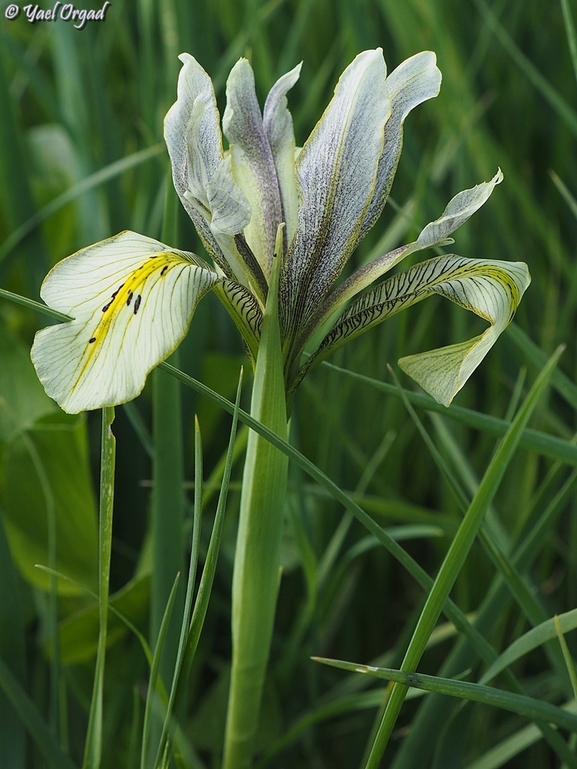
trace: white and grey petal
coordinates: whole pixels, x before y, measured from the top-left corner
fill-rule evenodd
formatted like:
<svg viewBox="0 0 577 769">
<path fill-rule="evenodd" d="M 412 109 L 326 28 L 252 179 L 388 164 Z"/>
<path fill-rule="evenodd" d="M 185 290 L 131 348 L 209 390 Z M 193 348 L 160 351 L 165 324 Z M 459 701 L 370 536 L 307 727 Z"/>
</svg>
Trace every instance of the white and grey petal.
<svg viewBox="0 0 577 769">
<path fill-rule="evenodd" d="M 209 76 L 193 57 L 183 53 L 180 58 L 183 63 L 178 79 L 177 100 L 165 117 L 165 139 L 171 160 L 174 185 L 184 207 L 190 216 L 208 252 L 224 273 L 244 283 L 249 283 L 249 275 L 234 247 L 234 235 L 239 234 L 251 219 L 250 205 L 233 179 L 229 163 L 224 156 L 219 114 L 213 86 Z"/>
<path fill-rule="evenodd" d="M 229 142 L 232 161 L 232 173 L 236 182 L 250 203 L 251 217 L 244 230 L 246 240 L 257 259 L 265 276 L 269 277 L 277 228 L 282 220 L 282 209 L 280 193 L 272 151 L 264 130 L 263 121 L 255 90 L 254 75 L 248 60 L 241 58 L 233 68 L 227 81 L 227 104 L 223 118 L 223 130 Z"/>
<path fill-rule="evenodd" d="M 296 182 L 295 167 L 295 141 L 292 117 L 287 107 L 286 93 L 296 84 L 300 74 L 301 64 L 300 64 L 284 75 L 274 84 L 269 93 L 266 100 L 263 113 L 263 127 L 270 146 L 275 166 L 280 191 L 282 208 L 282 219 L 286 225 L 286 235 L 287 247 L 291 243 L 298 225 L 298 219 L 299 199 Z"/>
<path fill-rule="evenodd" d="M 386 68 L 381 49 L 360 53 L 341 76 L 329 105 L 299 154 L 296 165 L 297 183 L 301 200 L 297 232 L 287 255 L 285 270 L 280 284 L 283 303 L 283 326 L 286 334 L 293 332 L 297 323 L 305 323 L 343 267 L 357 241 L 375 191 L 378 164 L 383 151 L 384 130 L 391 108 L 385 84 Z"/>
<path fill-rule="evenodd" d="M 441 403 L 448 405 L 512 319 L 523 294 L 530 282 L 529 272 L 525 263 L 474 259 L 468 259 L 453 255 L 446 255 L 423 262 L 395 275 L 362 296 L 345 311 L 301 370 L 292 387 L 296 386 L 313 363 L 318 363 L 340 347 L 386 319 L 434 294 L 443 296 L 487 320 L 491 326 L 482 335 L 466 342 L 401 359 L 398 365 Z"/>
</svg>

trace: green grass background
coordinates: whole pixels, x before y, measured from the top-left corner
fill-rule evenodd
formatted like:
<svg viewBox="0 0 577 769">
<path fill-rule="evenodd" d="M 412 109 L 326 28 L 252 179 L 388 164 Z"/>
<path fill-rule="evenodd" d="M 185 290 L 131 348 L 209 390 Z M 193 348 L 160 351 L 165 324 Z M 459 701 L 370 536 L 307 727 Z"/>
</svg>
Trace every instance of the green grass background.
<svg viewBox="0 0 577 769">
<path fill-rule="evenodd" d="M 551 385 L 532 416 L 533 435 L 524 436 L 486 518 L 485 534 L 505 555 L 501 578 L 484 542 L 474 546 L 451 595 L 499 653 L 530 628 L 577 606 L 577 535 L 575 493 L 575 332 L 577 328 L 577 166 L 576 55 L 572 26 L 577 3 L 542 0 L 242 0 L 113 0 L 104 20 L 77 31 L 69 22 L 38 22 L 0 17 L 0 288 L 36 299 L 46 270 L 76 249 L 127 228 L 160 238 L 169 165 L 162 139 L 162 119 L 175 98 L 179 52 L 190 51 L 213 77 L 221 110 L 227 73 L 241 54 L 251 58 L 261 101 L 277 77 L 303 60 L 302 78 L 288 97 L 300 145 L 323 112 L 339 74 L 360 50 L 381 45 L 390 69 L 420 49 L 435 50 L 444 81 L 438 98 L 419 107 L 407 120 L 403 153 L 389 205 L 354 257 L 358 264 L 414 237 L 459 190 L 491 178 L 500 165 L 506 178 L 483 209 L 456 234 L 455 254 L 527 261 L 533 280 L 515 320 L 454 404 L 509 421 L 546 359 L 562 341 L 567 345 Z M 31 309 L 0 299 L 0 768 L 63 766 L 57 751 L 51 759 L 40 746 L 49 733 L 75 766 L 82 762 L 98 635 L 98 611 L 90 591 L 98 586 L 97 501 L 100 415 L 64 416 L 42 392 L 27 356 L 34 332 L 49 320 Z M 426 595 L 366 530 L 296 467 L 291 465 L 279 607 L 259 747 L 259 767 L 359 767 L 383 694 L 383 682 L 318 665 L 312 655 L 398 668 Z M 355 500 L 434 577 L 462 516 L 462 501 L 472 497 L 495 449 L 497 437 L 488 419 L 471 425 L 465 413 L 416 407 L 438 455 L 427 446 L 394 387 L 388 369 L 399 357 L 469 337 L 483 328 L 479 320 L 441 300 L 430 300 L 374 329 L 307 377 L 293 403 L 291 442 Z M 177 537 L 151 525 L 151 488 L 154 475 L 153 396 L 151 385 L 134 404 L 116 409 L 117 462 L 110 600 L 146 637 L 155 638 L 163 609 L 150 577 L 163 551 L 177 543 L 168 571 L 187 551 L 192 523 L 195 412 L 203 435 L 205 489 L 199 558 L 205 559 L 231 419 L 207 398 L 182 392 L 183 523 Z M 429 696 L 407 701 L 382 765 L 393 767 L 560 767 L 559 755 L 526 718 L 499 709 Z M 230 652 L 230 589 L 244 429 L 240 428 L 218 565 L 206 620 L 179 713 L 184 744 L 181 766 L 219 766 Z M 149 666 L 136 635 L 111 614 L 104 691 L 102 767 L 137 767 Z M 180 352 L 180 368 L 233 399 L 240 365 L 246 362 L 237 333 L 213 296 L 203 300 Z M 511 667 L 527 696 L 558 705 L 572 699 L 571 668 L 554 640 L 524 655 Z M 421 672 L 478 681 L 486 666 L 443 618 L 420 665 Z M 180 212 L 173 245 L 203 253 L 191 224 Z M 54 568 L 76 582 L 34 568 L 38 563 Z M 569 654 L 577 652 L 569 632 Z"/>
</svg>

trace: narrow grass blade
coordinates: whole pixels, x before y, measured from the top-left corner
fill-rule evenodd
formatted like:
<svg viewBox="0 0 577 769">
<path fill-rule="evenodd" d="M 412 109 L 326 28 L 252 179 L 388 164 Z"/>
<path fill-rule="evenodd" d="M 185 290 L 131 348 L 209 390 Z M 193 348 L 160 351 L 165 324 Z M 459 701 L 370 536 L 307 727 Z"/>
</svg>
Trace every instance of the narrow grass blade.
<svg viewBox="0 0 577 769">
<path fill-rule="evenodd" d="M 568 0 L 561 0 L 561 6 L 568 42 L 571 59 L 575 76 L 577 80 L 577 36 L 574 21 L 571 12 Z"/>
<path fill-rule="evenodd" d="M 499 656 L 485 672 L 479 681 L 484 684 L 490 681 L 521 657 L 556 637 L 557 633 L 555 618 L 563 634 L 577 628 L 577 608 L 540 624 L 518 638 L 505 650 Z"/>
<path fill-rule="evenodd" d="M 0 297 L 19 304 L 34 310 L 42 314 L 53 318 L 59 321 L 67 321 L 72 319 L 70 317 L 52 309 L 41 303 L 36 301 L 19 295 L 4 289 L 0 289 Z"/>
<path fill-rule="evenodd" d="M 577 135 L 577 114 L 543 76 L 517 45 L 489 7 L 483 0 L 475 0 L 475 3 L 485 18 L 488 24 L 503 47 L 527 78 L 548 102 L 574 134 Z"/>
<path fill-rule="evenodd" d="M 562 650 L 568 673 L 571 683 L 574 697 L 577 698 L 577 672 L 575 668 L 575 664 L 573 660 L 564 636 L 564 632 L 559 618 L 557 615 L 553 618 L 557 637 L 559 641 Z"/>
<path fill-rule="evenodd" d="M 323 658 L 312 658 L 319 662 L 348 671 L 354 671 L 397 683 L 405 687 L 412 687 L 435 693 L 461 698 L 510 711 L 534 721 L 543 721 L 577 733 L 577 715 L 558 707 L 534 698 L 474 683 L 411 672 L 362 665 Z"/>
<path fill-rule="evenodd" d="M 99 515 L 99 611 L 100 623 L 97 655 L 93 690 L 83 764 L 83 769 L 99 769 L 102 755 L 103 723 L 103 697 L 110 577 L 110 568 L 112 544 L 112 522 L 113 514 L 116 443 L 111 427 L 114 420 L 114 407 L 107 407 L 102 410 L 101 450 L 100 502 Z"/>
<path fill-rule="evenodd" d="M 150 769 L 150 765 L 148 758 L 149 743 L 154 739 L 154 717 L 158 715 L 164 716 L 167 700 L 166 690 L 161 677 L 161 664 L 170 621 L 173 611 L 176 598 L 180 575 L 177 574 L 166 602 L 164 614 L 158 631 L 149 678 L 142 733 L 140 769 Z"/>
<path fill-rule="evenodd" d="M 450 592 L 481 526 L 485 513 L 499 486 L 530 416 L 547 384 L 563 348 L 559 348 L 552 357 L 537 379 L 519 412 L 497 450 L 490 464 L 443 562 L 432 589 L 429 594 L 402 664 L 402 669 L 407 673 L 415 670 Z M 406 687 L 394 685 L 366 764 L 366 769 L 376 769 L 382 758 L 406 695 Z"/>
<path fill-rule="evenodd" d="M 176 703 L 185 685 L 205 619 L 215 573 L 222 531 L 236 436 L 238 415 L 233 415 L 233 420 L 223 479 L 206 560 L 195 603 L 193 608 L 193 594 L 198 555 L 203 492 L 202 479 L 202 446 L 198 421 L 195 419 L 195 488 L 193 533 L 187 590 L 178 652 L 169 700 L 162 734 L 154 766 L 161 767 L 161 755 L 167 750 L 170 721 Z M 242 369 L 237 390 L 236 405 L 240 402 L 242 383 Z"/>
<path fill-rule="evenodd" d="M 503 436 L 511 425 L 507 421 L 466 408 L 454 405 L 449 408 L 441 405 L 429 396 L 404 389 L 404 393 L 409 402 L 415 405 L 440 414 L 467 426 L 474 427 L 494 435 Z M 531 429 L 525 429 L 521 439 L 521 445 L 536 452 L 573 465 L 577 465 L 577 447 L 568 441 Z M 324 361 L 323 365 L 372 388 L 397 398 L 401 397 L 398 389 L 393 385 L 349 370 Z M 562 394 L 568 398 L 576 398 L 568 401 L 577 408 L 577 387 L 559 371 L 554 371 L 552 377 L 552 385 Z M 547 362 L 547 356 L 532 343 L 536 357 L 531 361 L 541 368 Z M 515 337 L 526 336 L 515 327 Z M 511 332 L 512 324 L 505 333 Z"/>
<path fill-rule="evenodd" d="M 529 747 L 537 742 L 541 737 L 541 733 L 537 727 L 531 724 L 498 743 L 488 750 L 480 757 L 468 764 L 464 769 L 500 769 L 507 766 L 507 762 L 513 759 Z M 577 703 L 570 703 L 566 708 L 569 712 L 577 713 Z"/>
<path fill-rule="evenodd" d="M 215 575 L 223 528 L 230 477 L 234 456 L 238 420 L 240 411 L 239 407 L 240 397 L 240 379 L 235 405 L 233 409 L 233 419 L 219 496 L 210 540 L 187 637 L 186 646 L 186 653 L 180 687 L 184 685 L 194 657 L 206 615 Z"/>
</svg>

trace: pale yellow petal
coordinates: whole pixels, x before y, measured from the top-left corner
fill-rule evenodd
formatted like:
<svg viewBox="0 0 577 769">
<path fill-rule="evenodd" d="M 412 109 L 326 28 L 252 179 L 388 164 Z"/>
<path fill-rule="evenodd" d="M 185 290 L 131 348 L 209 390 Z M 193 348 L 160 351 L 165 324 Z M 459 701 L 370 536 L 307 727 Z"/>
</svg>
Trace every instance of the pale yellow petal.
<svg viewBox="0 0 577 769">
<path fill-rule="evenodd" d="M 43 283 L 40 296 L 51 307 L 72 317 L 72 321 L 48 327 L 37 333 L 31 355 L 39 377 L 47 392 L 66 412 L 75 413 L 131 400 L 142 391 L 149 371 L 172 352 L 185 335 L 197 302 L 220 278 L 195 255 L 172 249 L 157 241 L 132 232 L 124 233 L 83 249 L 55 266 Z"/>
</svg>

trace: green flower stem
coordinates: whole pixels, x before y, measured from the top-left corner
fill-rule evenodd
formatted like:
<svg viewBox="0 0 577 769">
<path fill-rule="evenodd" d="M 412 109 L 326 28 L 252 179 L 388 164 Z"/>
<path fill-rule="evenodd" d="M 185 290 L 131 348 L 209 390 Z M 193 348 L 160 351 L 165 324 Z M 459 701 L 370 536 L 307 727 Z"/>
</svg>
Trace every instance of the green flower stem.
<svg viewBox="0 0 577 769">
<path fill-rule="evenodd" d="M 280 572 L 280 556 L 283 512 L 287 480 L 287 457 L 256 432 L 252 430 L 249 434 L 241 497 L 239 526 L 232 587 L 232 629 L 233 647 L 231 681 L 228 709 L 224 761 L 224 769 L 239 769 L 249 766 L 257 728 L 266 669 L 272 635 Z M 280 258 L 276 256 L 269 292 L 256 365 L 250 414 L 285 441 L 287 437 L 286 401 L 277 308 L 278 264 Z"/>
</svg>

